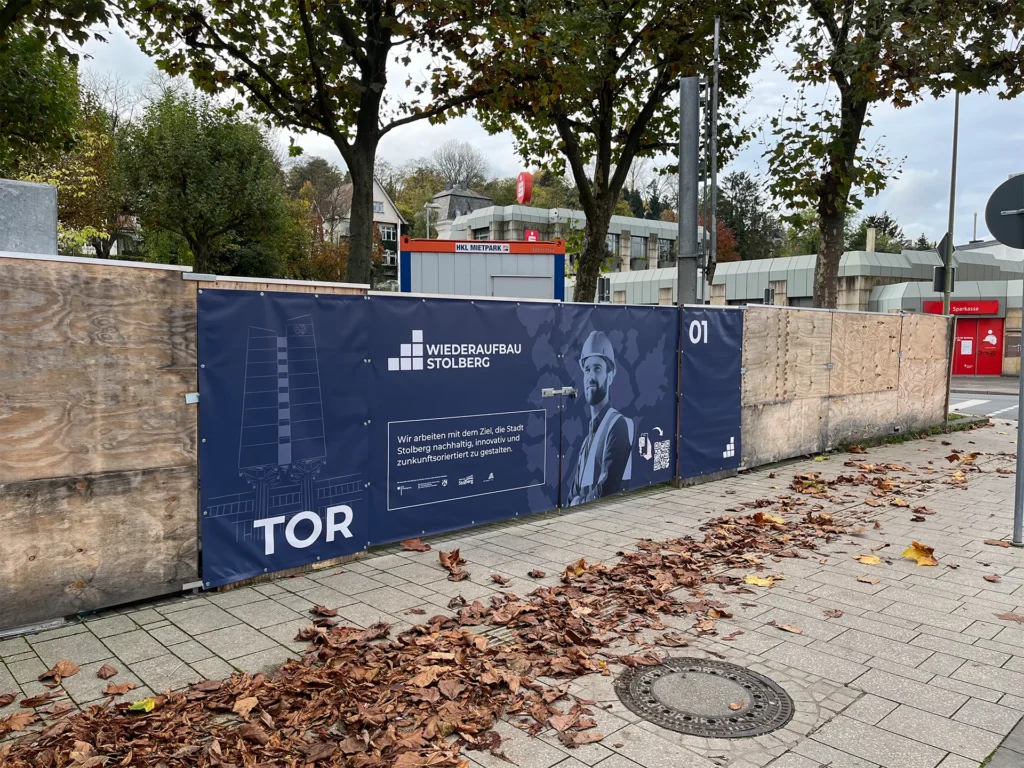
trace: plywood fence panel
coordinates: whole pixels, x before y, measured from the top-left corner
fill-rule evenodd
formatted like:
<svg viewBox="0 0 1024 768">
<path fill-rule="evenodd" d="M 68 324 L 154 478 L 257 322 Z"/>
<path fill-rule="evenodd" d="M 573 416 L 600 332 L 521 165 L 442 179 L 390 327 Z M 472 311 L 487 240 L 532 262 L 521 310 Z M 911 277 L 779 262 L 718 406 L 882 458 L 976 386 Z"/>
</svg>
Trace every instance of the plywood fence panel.
<svg viewBox="0 0 1024 768">
<path fill-rule="evenodd" d="M 838 312 L 833 314 L 831 353 L 833 367 L 830 377 L 830 394 L 839 396 L 882 391 L 895 391 L 898 386 L 898 374 L 901 327 L 901 317 L 897 315 L 885 315 L 873 313 Z"/>
<path fill-rule="evenodd" d="M 897 422 L 897 408 L 898 392 L 889 390 L 829 397 L 828 413 L 827 447 L 832 448 L 843 445 L 869 440 L 894 433 L 894 427 Z"/>
<path fill-rule="evenodd" d="M 926 428 L 945 421 L 947 378 L 949 372 L 948 345 L 949 319 L 942 316 L 912 314 L 902 317 L 901 354 L 899 369 L 898 402 L 897 420 L 904 431 L 914 431 Z"/>
<path fill-rule="evenodd" d="M 742 412 L 742 465 L 752 467 L 771 463 L 795 456 L 820 452 L 826 447 L 829 401 L 827 397 L 805 398 L 780 403 L 743 406 Z"/>
<path fill-rule="evenodd" d="M 87 475 L 95 473 L 196 465 L 196 408 L 184 402 L 184 393 L 196 390 L 195 283 L 183 280 L 180 272 L 60 261 L 0 259 L 0 482 Z"/>
<path fill-rule="evenodd" d="M 183 584 L 197 580 L 196 476 L 194 467 L 105 473 L 97 475 L 35 480 L 0 484 L 0 630 L 88 610 L 179 591 Z"/>
<path fill-rule="evenodd" d="M 800 398 L 826 396 L 829 390 L 829 373 L 828 368 L 832 317 L 831 313 L 793 309 L 751 307 L 747 309 L 744 320 L 744 343 L 743 352 L 744 380 L 743 405 L 782 402 Z"/>
<path fill-rule="evenodd" d="M 321 285 L 314 283 L 306 283 L 290 282 L 286 283 L 235 281 L 227 279 L 214 281 L 197 281 L 197 285 L 201 289 L 234 290 L 277 292 L 289 292 L 313 294 L 350 295 L 362 295 L 367 293 L 366 289 L 355 286 L 343 286 Z"/>
<path fill-rule="evenodd" d="M 742 362 L 744 370 L 742 386 L 742 401 L 744 405 L 779 402 L 788 399 L 785 395 L 786 387 L 786 356 L 784 352 L 788 343 L 784 311 L 770 308 L 747 307 L 744 312 Z"/>
<path fill-rule="evenodd" d="M 831 354 L 834 314 L 829 312 L 795 309 L 781 310 L 787 316 L 787 334 L 788 340 L 786 352 L 787 394 L 794 398 L 814 398 L 828 396 L 830 387 L 830 373 L 828 365 L 831 359 Z"/>
</svg>

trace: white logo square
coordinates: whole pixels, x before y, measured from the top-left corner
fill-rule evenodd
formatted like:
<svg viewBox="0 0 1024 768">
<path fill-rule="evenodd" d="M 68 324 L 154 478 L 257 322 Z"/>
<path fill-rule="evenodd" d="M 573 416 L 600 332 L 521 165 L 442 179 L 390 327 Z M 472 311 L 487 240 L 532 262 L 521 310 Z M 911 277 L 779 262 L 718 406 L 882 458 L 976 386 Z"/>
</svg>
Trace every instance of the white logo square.
<svg viewBox="0 0 1024 768">
<path fill-rule="evenodd" d="M 400 352 L 401 356 L 412 356 L 412 344 L 400 344 L 401 351 Z"/>
<path fill-rule="evenodd" d="M 396 371 L 400 369 L 400 362 L 399 358 L 388 358 L 388 371 Z"/>
<path fill-rule="evenodd" d="M 412 341 L 415 343 L 422 343 L 423 339 L 423 330 L 412 330 Z"/>
<path fill-rule="evenodd" d="M 412 368 L 412 359 L 407 357 L 401 359 L 401 364 L 400 368 L 402 371 L 411 370 Z"/>
<path fill-rule="evenodd" d="M 412 360 L 412 370 L 423 370 L 423 357 L 413 357 Z"/>
</svg>

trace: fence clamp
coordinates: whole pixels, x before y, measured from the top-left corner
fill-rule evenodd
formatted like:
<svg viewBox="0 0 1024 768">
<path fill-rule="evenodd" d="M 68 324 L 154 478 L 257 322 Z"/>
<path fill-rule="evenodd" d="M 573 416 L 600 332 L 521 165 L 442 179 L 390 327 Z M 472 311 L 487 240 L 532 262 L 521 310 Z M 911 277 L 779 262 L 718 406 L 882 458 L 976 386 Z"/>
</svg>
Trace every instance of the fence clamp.
<svg viewBox="0 0 1024 768">
<path fill-rule="evenodd" d="M 568 386 L 567 387 L 555 388 L 542 388 L 542 397 L 567 396 L 575 397 L 577 395 L 577 391 L 574 387 Z"/>
<path fill-rule="evenodd" d="M 191 392 L 185 394 L 185 400 L 186 404 L 198 404 L 199 400 L 199 392 Z"/>
<path fill-rule="evenodd" d="M 834 369 L 834 364 L 833 362 L 829 362 L 825 364 L 825 368 L 830 371 Z"/>
</svg>

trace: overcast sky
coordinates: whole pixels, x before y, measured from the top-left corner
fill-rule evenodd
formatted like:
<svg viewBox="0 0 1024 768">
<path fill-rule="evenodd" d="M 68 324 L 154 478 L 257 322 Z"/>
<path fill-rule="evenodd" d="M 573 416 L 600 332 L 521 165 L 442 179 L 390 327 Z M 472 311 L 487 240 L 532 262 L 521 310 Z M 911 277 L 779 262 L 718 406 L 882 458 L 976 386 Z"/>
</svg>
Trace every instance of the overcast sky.
<svg viewBox="0 0 1024 768">
<path fill-rule="evenodd" d="M 874 125 L 866 136 L 869 145 L 880 139 L 891 157 L 903 160 L 901 174 L 881 195 L 866 202 L 863 213 L 891 212 L 910 239 L 922 233 L 937 241 L 945 231 L 948 214 L 953 111 L 953 96 L 940 100 L 928 99 L 908 109 L 877 108 L 871 115 Z M 1024 100 L 1000 101 L 995 94 L 982 93 L 961 98 L 960 133 L 955 230 L 955 243 L 966 243 L 972 236 L 974 213 L 978 214 L 978 238 L 988 238 L 983 209 L 990 193 L 1013 172 L 1024 172 Z M 493 176 L 512 176 L 524 169 L 509 134 L 489 135 L 473 118 L 463 117 L 435 127 L 422 121 L 406 125 L 385 136 L 378 154 L 394 164 L 429 155 L 437 146 L 454 137 L 472 143 L 486 155 Z M 130 83 L 142 84 L 157 68 L 119 28 L 110 31 L 107 44 L 91 43 L 85 51 L 91 56 L 84 68 L 98 72 L 115 72 Z M 785 98 L 796 90 L 775 68 L 774 62 L 767 61 L 753 78 L 752 97 L 743 114 L 750 120 L 778 113 Z M 767 169 L 763 160 L 764 142 L 754 141 L 725 169 L 762 173 Z M 306 153 L 320 155 L 343 166 L 339 153 L 330 141 L 315 134 L 296 138 Z"/>
</svg>

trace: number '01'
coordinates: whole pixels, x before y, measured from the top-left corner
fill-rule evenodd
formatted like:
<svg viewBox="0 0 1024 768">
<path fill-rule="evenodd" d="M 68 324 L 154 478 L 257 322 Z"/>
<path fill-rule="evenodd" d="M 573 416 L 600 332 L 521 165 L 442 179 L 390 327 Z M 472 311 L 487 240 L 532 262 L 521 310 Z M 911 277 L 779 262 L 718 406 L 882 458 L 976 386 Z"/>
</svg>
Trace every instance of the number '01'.
<svg viewBox="0 0 1024 768">
<path fill-rule="evenodd" d="M 690 342 L 694 344 L 703 343 L 707 343 L 708 339 L 708 325 L 706 320 L 692 320 L 689 326 L 688 332 Z"/>
</svg>

